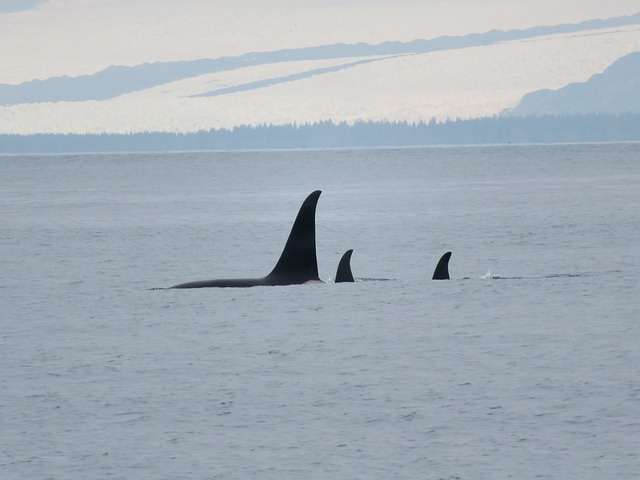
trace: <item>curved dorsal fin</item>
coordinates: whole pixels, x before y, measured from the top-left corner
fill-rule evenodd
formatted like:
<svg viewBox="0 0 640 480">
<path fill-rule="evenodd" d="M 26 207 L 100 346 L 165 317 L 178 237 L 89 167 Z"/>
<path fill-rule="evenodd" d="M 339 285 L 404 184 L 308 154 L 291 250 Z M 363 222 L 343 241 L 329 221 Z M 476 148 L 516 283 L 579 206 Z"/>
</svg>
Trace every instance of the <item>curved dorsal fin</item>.
<svg viewBox="0 0 640 480">
<path fill-rule="evenodd" d="M 349 248 L 343 255 L 340 260 L 337 270 L 334 282 L 336 283 L 347 282 L 354 282 L 354 277 L 353 277 L 350 265 L 350 261 L 353 250 Z"/>
<path fill-rule="evenodd" d="M 312 280 L 319 280 L 318 267 L 316 253 L 315 230 L 315 217 L 317 202 L 322 191 L 318 190 L 311 193 L 302 204 L 292 227 L 287 241 L 279 259 L 273 270 L 265 278 L 274 284 L 297 284 Z"/>
<path fill-rule="evenodd" d="M 440 259 L 435 269 L 432 279 L 435 280 L 446 280 L 450 279 L 448 267 L 449 262 L 452 252 L 446 252 Z"/>
</svg>

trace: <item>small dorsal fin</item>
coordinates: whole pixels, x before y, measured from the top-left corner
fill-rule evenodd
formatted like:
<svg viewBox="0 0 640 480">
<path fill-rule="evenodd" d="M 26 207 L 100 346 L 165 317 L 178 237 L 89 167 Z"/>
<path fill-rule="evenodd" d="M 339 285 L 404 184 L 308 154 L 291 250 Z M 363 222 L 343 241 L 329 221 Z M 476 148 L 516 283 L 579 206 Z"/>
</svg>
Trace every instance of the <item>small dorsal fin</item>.
<svg viewBox="0 0 640 480">
<path fill-rule="evenodd" d="M 279 259 L 273 270 L 265 277 L 272 285 L 285 284 L 298 284 L 313 280 L 319 280 L 318 268 L 316 252 L 315 229 L 315 217 L 317 204 L 321 191 L 317 190 L 311 193 L 302 204 L 292 227 L 287 241 Z"/>
<path fill-rule="evenodd" d="M 337 270 L 334 282 L 336 283 L 347 282 L 354 282 L 354 278 L 351 270 L 350 261 L 353 250 L 349 248 L 343 255 L 340 260 Z"/>
<path fill-rule="evenodd" d="M 452 252 L 446 252 L 440 259 L 435 269 L 432 279 L 435 280 L 446 280 L 450 279 L 448 267 L 449 262 Z"/>
</svg>

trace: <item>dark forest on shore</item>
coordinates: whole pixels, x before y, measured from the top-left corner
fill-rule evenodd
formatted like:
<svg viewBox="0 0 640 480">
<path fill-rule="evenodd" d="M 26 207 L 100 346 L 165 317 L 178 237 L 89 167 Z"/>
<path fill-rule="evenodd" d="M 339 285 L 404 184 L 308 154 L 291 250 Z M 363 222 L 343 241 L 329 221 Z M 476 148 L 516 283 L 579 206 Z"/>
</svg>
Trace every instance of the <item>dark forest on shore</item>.
<svg viewBox="0 0 640 480">
<path fill-rule="evenodd" d="M 68 134 L 0 135 L 0 153 L 40 153 L 221 150 L 378 147 L 391 146 L 452 145 L 529 143 L 556 143 L 640 141 L 640 113 L 623 114 L 596 114 L 553 116 L 507 117 L 488 117 L 479 119 L 420 122 L 358 121 L 352 124 L 327 121 L 309 124 L 239 126 L 232 129 L 218 129 L 189 133 L 175 133 L 153 132 L 125 134 Z"/>
</svg>

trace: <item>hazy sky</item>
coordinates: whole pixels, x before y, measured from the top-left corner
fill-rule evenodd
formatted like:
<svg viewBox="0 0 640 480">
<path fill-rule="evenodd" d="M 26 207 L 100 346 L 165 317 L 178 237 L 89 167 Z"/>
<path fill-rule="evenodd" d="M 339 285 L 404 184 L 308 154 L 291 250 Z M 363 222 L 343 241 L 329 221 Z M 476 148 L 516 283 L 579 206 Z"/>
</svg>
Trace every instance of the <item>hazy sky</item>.
<svg viewBox="0 0 640 480">
<path fill-rule="evenodd" d="M 57 75 L 73 75 L 93 73 L 113 64 L 132 65 L 146 62 L 230 56 L 249 52 L 337 43 L 378 43 L 391 40 L 407 41 L 419 38 L 431 38 L 443 35 L 459 35 L 496 29 L 525 28 L 542 24 L 556 24 L 633 14 L 640 11 L 638 0 L 377 0 L 181 0 L 0 0 L 0 82 L 11 83 Z"/>
<path fill-rule="evenodd" d="M 47 2 L 47 0 L 0 0 L 0 13 L 13 12 L 28 10 L 35 8 L 38 6 Z"/>
</svg>

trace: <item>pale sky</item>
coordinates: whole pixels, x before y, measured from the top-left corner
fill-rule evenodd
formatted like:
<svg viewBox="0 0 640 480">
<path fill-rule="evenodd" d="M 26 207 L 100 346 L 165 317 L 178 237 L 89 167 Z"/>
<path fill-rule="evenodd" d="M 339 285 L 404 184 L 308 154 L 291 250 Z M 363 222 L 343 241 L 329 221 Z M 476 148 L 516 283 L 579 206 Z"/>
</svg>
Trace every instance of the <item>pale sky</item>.
<svg viewBox="0 0 640 480">
<path fill-rule="evenodd" d="M 263 51 L 338 43 L 401 41 L 432 38 L 443 35 L 460 35 L 496 29 L 525 28 L 543 24 L 549 25 L 634 14 L 640 11 L 638 0 L 391 0 L 232 0 L 0 0 L 0 83 L 16 83 L 37 78 L 43 79 L 52 76 L 90 74 L 112 65 L 133 65 L 146 62 L 195 59 L 238 55 L 253 51 Z M 17 11 L 19 6 L 31 6 L 28 10 Z"/>
</svg>

